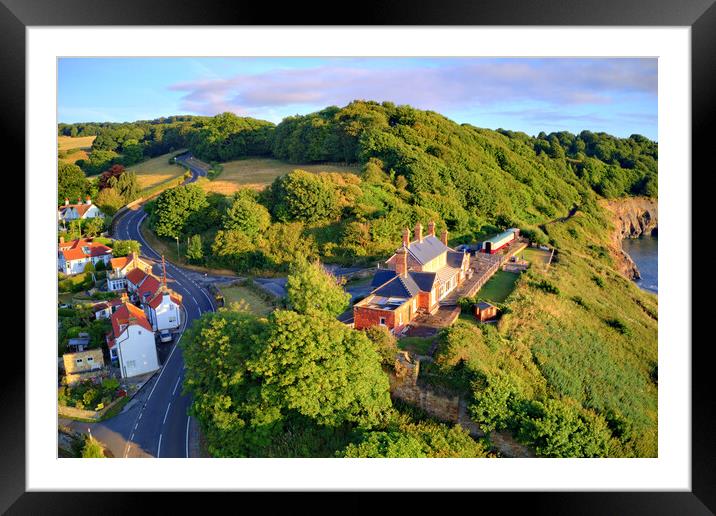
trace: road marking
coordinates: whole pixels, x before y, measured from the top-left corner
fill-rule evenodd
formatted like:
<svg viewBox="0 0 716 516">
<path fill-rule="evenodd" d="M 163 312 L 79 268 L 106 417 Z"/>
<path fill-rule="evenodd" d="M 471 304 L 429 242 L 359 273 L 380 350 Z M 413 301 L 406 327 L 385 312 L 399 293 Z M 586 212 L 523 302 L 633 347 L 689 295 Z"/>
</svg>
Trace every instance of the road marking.
<svg viewBox="0 0 716 516">
<path fill-rule="evenodd" d="M 165 367 L 169 362 L 183 334 L 181 335 L 180 335 L 171 351 L 169 356 L 163 366 L 158 378 L 157 379 L 147 399 L 147 403 L 148 402 L 152 395 L 162 376 L 164 371 L 165 371 Z"/>
<path fill-rule="evenodd" d="M 189 458 L 189 431 L 190 417 L 187 417 L 186 434 L 186 458 Z"/>
<path fill-rule="evenodd" d="M 172 393 L 172 395 L 175 395 L 176 391 L 177 388 L 180 382 L 181 378 L 181 376 L 179 376 L 177 380 L 176 384 Z"/>
<path fill-rule="evenodd" d="M 167 423 L 166 422 L 167 416 L 171 406 L 171 402 L 170 402 L 167 407 L 163 421 L 163 424 Z"/>
<path fill-rule="evenodd" d="M 141 419 L 143 415 L 143 411 L 141 411 L 138 418 L 138 421 L 141 420 Z"/>
<path fill-rule="evenodd" d="M 159 439 L 157 455 L 157 458 L 161 457 L 160 456 L 161 445 L 162 439 L 162 434 L 160 434 Z"/>
<path fill-rule="evenodd" d="M 134 432 L 132 432 L 132 434 L 130 436 L 130 441 L 132 441 L 134 437 Z"/>
<path fill-rule="evenodd" d="M 134 427 L 135 432 L 138 426 L 138 421 L 137 421 L 134 426 Z"/>
</svg>

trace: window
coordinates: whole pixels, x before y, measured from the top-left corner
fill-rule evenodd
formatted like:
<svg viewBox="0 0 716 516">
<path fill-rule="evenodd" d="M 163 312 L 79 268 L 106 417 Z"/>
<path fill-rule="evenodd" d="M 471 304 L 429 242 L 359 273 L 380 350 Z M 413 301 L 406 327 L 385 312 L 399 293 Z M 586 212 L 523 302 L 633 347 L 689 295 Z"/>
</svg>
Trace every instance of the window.
<svg viewBox="0 0 716 516">
<path fill-rule="evenodd" d="M 385 318 L 384 317 L 380 317 L 379 322 L 380 325 L 385 326 L 386 324 Z"/>
<path fill-rule="evenodd" d="M 79 364 L 83 362 L 83 359 L 79 358 L 77 360 L 76 358 L 76 363 Z"/>
<path fill-rule="evenodd" d="M 92 362 L 94 361 L 93 357 L 88 357 L 87 360 L 88 362 Z"/>
</svg>

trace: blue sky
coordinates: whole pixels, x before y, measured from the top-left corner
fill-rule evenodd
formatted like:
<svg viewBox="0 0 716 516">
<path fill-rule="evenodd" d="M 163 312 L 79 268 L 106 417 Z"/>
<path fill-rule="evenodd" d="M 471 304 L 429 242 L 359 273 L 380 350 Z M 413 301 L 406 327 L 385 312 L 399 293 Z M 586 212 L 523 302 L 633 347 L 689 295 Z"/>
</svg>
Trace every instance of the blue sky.
<svg viewBox="0 0 716 516">
<path fill-rule="evenodd" d="M 355 99 L 390 101 L 439 112 L 459 123 L 469 123 L 479 127 L 512 129 L 530 134 L 563 130 L 577 133 L 582 130 L 601 131 L 624 137 L 636 133 L 657 140 L 657 59 L 578 58 L 283 58 L 63 58 L 59 60 L 58 81 L 58 117 L 60 122 L 130 121 L 182 114 L 212 115 L 226 111 L 276 122 L 289 115 L 310 113 L 331 105 L 342 106 Z"/>
</svg>

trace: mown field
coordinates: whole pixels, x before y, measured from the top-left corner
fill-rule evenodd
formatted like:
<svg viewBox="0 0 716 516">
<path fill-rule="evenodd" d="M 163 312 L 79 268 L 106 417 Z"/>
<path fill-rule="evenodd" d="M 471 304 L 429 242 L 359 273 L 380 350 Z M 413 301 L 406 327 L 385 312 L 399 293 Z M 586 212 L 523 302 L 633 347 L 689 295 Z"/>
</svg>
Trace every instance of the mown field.
<svg viewBox="0 0 716 516">
<path fill-rule="evenodd" d="M 177 151 L 159 156 L 130 167 L 126 170 L 136 173 L 140 188 L 144 191 L 152 188 L 160 184 L 179 177 L 184 174 L 185 168 L 179 165 L 169 164 L 168 160 L 170 156 L 177 154 Z"/>
<path fill-rule="evenodd" d="M 235 285 L 228 287 L 221 287 L 220 290 L 224 296 L 225 306 L 230 309 L 237 309 L 250 312 L 260 316 L 268 315 L 273 309 L 266 301 L 250 289 L 244 286 L 239 286 Z"/>
<path fill-rule="evenodd" d="M 87 159 L 89 151 L 96 136 L 76 137 L 62 136 L 58 136 L 58 151 L 60 154 L 60 161 L 71 163 L 74 163 L 81 159 Z"/>
<path fill-rule="evenodd" d="M 208 192 L 212 192 L 229 195 L 241 188 L 250 188 L 258 190 L 262 189 L 277 177 L 284 175 L 295 169 L 301 169 L 310 172 L 349 172 L 358 173 L 360 169 L 359 165 L 353 166 L 343 166 L 314 164 L 306 165 L 293 164 L 274 159 L 262 158 L 249 158 L 223 163 L 223 172 L 213 181 L 201 182 L 202 187 Z"/>
<path fill-rule="evenodd" d="M 498 271 L 479 291 L 477 295 L 478 298 L 497 303 L 502 303 L 514 289 L 516 283 L 519 278 L 519 274 L 502 271 Z"/>
</svg>

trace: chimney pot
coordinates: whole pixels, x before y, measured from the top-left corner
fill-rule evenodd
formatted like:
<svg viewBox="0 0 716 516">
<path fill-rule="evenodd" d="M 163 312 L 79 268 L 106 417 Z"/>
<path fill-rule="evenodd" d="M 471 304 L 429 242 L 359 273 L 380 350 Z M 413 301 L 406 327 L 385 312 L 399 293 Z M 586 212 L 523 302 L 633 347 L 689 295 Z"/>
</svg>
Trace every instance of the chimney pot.
<svg viewBox="0 0 716 516">
<path fill-rule="evenodd" d="M 64 202 L 65 206 L 69 205 L 70 202 L 68 198 L 67 199 L 66 197 Z"/>
<path fill-rule="evenodd" d="M 428 235 L 433 236 L 435 236 L 435 223 L 434 221 L 430 221 L 428 224 Z"/>
<path fill-rule="evenodd" d="M 448 245 L 448 231 L 445 229 L 443 229 L 441 233 L 440 241 L 446 246 Z"/>
<path fill-rule="evenodd" d="M 419 222 L 418 221 L 415 227 L 415 235 L 416 239 L 418 242 L 422 242 L 423 238 L 423 227 L 421 223 Z"/>
<path fill-rule="evenodd" d="M 408 228 L 403 229 L 403 244 L 405 247 L 409 247 L 410 243 L 410 232 Z"/>
<path fill-rule="evenodd" d="M 404 247 L 402 247 L 397 251 L 396 256 L 395 269 L 397 275 L 403 277 L 407 276 L 408 269 L 407 258 L 407 249 Z"/>
</svg>

